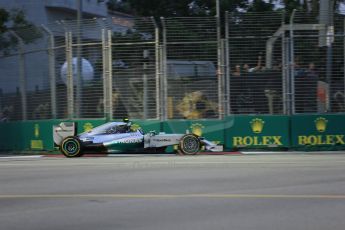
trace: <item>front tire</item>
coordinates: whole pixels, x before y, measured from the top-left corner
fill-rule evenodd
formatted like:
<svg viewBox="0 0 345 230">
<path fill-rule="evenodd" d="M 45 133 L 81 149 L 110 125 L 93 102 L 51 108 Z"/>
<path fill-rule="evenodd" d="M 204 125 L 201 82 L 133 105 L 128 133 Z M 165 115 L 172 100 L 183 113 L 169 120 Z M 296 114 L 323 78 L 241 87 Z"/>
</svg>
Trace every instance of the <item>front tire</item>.
<svg viewBox="0 0 345 230">
<path fill-rule="evenodd" d="M 72 136 L 65 138 L 62 142 L 60 148 L 60 150 L 64 156 L 71 158 L 74 157 L 78 157 L 82 156 L 82 145 L 80 141 L 77 137 Z"/>
<path fill-rule="evenodd" d="M 197 136 L 193 134 L 185 134 L 181 139 L 179 145 L 179 150 L 182 154 L 187 155 L 194 155 L 198 153 L 200 151 L 201 147 L 201 143 L 198 137 L 199 136 Z"/>
</svg>

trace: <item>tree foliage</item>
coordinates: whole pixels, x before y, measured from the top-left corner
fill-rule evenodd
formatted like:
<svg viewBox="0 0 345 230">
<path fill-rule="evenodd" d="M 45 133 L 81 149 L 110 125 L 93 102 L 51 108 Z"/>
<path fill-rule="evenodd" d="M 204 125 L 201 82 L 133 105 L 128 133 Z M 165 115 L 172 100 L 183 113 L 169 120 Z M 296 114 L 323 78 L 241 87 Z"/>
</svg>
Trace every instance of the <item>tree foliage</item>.
<svg viewBox="0 0 345 230">
<path fill-rule="evenodd" d="M 171 17 L 172 16 L 210 16 L 216 14 L 216 0 L 152 0 L 148 1 L 138 0 L 110 0 L 107 2 L 109 10 L 113 10 L 133 14 L 139 16 Z M 282 6 L 287 13 L 291 13 L 293 9 L 301 10 L 317 15 L 319 10 L 319 4 L 320 0 L 245 0 L 219 0 L 220 4 L 220 9 L 223 14 L 225 11 L 232 12 L 240 11 L 261 12 L 280 10 L 282 9 L 275 6 Z M 341 3 L 345 3 L 345 0 L 334 0 L 334 9 L 337 9 Z"/>
<path fill-rule="evenodd" d="M 34 41 L 37 37 L 41 37 L 36 27 L 25 19 L 24 12 L 20 10 L 16 10 L 8 11 L 0 7 L 0 51 L 6 53 L 10 51 L 11 49 L 15 48 L 18 43 L 18 39 L 12 34 L 8 32 L 13 31 L 17 31 L 23 28 L 29 28 L 31 32 L 30 36 L 23 37 L 24 43 L 29 43 Z"/>
<path fill-rule="evenodd" d="M 138 16 L 149 16 L 162 17 L 177 16 L 181 17 L 186 16 L 204 16 L 215 15 L 216 11 L 216 0 L 152 0 L 148 1 L 138 0 L 109 0 L 107 4 L 109 9 L 127 13 L 131 13 Z M 246 6 L 248 2 L 247 0 L 220 0 L 221 10 L 226 12 L 226 10 L 231 12 Z"/>
</svg>

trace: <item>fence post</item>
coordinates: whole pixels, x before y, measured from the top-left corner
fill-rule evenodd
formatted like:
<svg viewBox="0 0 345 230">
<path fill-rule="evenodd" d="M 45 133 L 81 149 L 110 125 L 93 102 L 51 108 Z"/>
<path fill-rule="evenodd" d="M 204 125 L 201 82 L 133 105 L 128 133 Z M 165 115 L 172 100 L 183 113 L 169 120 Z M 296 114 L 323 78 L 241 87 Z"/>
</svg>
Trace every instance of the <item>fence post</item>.
<svg viewBox="0 0 345 230">
<path fill-rule="evenodd" d="M 162 68 L 161 71 L 162 72 L 161 79 L 161 99 L 162 97 L 161 104 L 161 113 L 162 115 L 161 120 L 167 120 L 167 105 L 168 107 L 167 98 L 168 93 L 167 82 L 167 46 L 166 27 L 164 17 L 161 17 L 162 29 L 163 35 L 163 39 L 161 53 Z"/>
<path fill-rule="evenodd" d="M 82 50 L 82 38 L 83 30 L 82 32 L 83 24 L 83 19 L 82 21 L 83 15 L 83 2 L 82 0 L 78 0 L 76 1 L 77 9 L 77 20 L 76 45 L 76 60 L 77 58 L 76 66 L 76 90 L 75 111 L 75 117 L 80 118 L 81 116 L 82 96 L 83 78 L 82 74 L 83 69 Z"/>
<path fill-rule="evenodd" d="M 111 43 L 111 31 L 103 29 L 102 30 L 102 57 L 103 65 L 102 63 L 103 71 L 103 112 L 107 120 L 111 120 L 113 116 L 112 101 L 112 57 L 111 48 L 112 44 Z"/>
<path fill-rule="evenodd" d="M 344 68 L 343 76 L 344 86 L 343 84 L 344 88 L 343 96 L 344 102 L 344 109 L 345 107 L 345 18 L 343 21 L 344 25 L 343 26 L 343 58 Z"/>
<path fill-rule="evenodd" d="M 22 112 L 22 120 L 27 120 L 27 102 L 26 87 L 25 64 L 24 47 L 24 43 L 21 37 L 18 36 L 14 31 L 10 31 L 11 34 L 18 40 L 19 46 L 19 79 L 19 84 L 21 96 Z"/>
<path fill-rule="evenodd" d="M 287 79 L 289 75 L 288 69 L 288 47 L 288 41 L 286 40 L 285 31 L 284 29 L 284 31 L 281 36 L 282 36 L 281 48 L 282 54 L 281 73 L 282 71 L 282 95 L 283 99 L 282 103 L 283 107 L 283 113 L 284 115 L 288 115 L 289 114 L 288 109 L 289 106 L 287 105 L 289 104 L 288 97 L 288 91 L 289 93 L 287 86 Z M 281 27 L 284 28 L 285 24 L 285 10 L 283 14 L 282 13 L 282 18 Z"/>
<path fill-rule="evenodd" d="M 296 9 L 294 9 L 290 17 L 290 60 L 290 77 L 289 75 L 290 81 L 290 91 L 288 92 L 290 96 L 290 114 L 288 115 L 295 114 L 295 71 L 294 64 L 295 66 L 294 53 L 294 28 L 293 26 Z"/>
<path fill-rule="evenodd" d="M 151 19 L 154 25 L 155 29 L 155 72 L 156 90 L 155 94 L 156 100 L 156 118 L 159 119 L 160 119 L 160 96 L 160 76 L 161 74 L 159 66 L 160 64 L 160 56 L 159 37 L 159 28 L 155 19 L 153 18 L 155 17 L 151 17 Z"/>
<path fill-rule="evenodd" d="M 283 49 L 282 63 L 283 79 L 283 104 L 284 114 L 286 115 L 290 115 L 291 113 L 291 109 L 290 84 L 290 54 L 289 50 L 290 38 L 284 36 L 283 39 L 282 49 Z"/>
<path fill-rule="evenodd" d="M 225 81 L 226 86 L 225 87 L 225 95 L 226 111 L 225 115 L 230 115 L 231 111 L 230 88 L 230 73 L 231 69 L 230 58 L 229 37 L 229 15 L 227 10 L 225 13 L 225 66 L 226 70 Z"/>
<path fill-rule="evenodd" d="M 72 53 L 72 34 L 71 32 L 67 32 L 65 33 L 66 45 L 66 53 L 67 73 L 67 116 L 69 119 L 73 119 L 74 117 L 74 92 L 73 83 L 74 85 L 73 76 L 73 72 Z"/>
<path fill-rule="evenodd" d="M 102 31 L 102 74 L 103 92 L 103 116 L 107 117 L 106 113 L 107 95 L 106 77 L 107 66 L 106 51 L 106 45 L 107 47 L 106 40 L 105 29 L 100 30 Z"/>
<path fill-rule="evenodd" d="M 112 74 L 113 74 L 112 67 L 112 32 L 113 31 L 109 30 L 107 32 L 107 50 L 108 54 L 106 58 L 107 58 L 108 67 L 107 82 L 106 80 L 107 86 L 107 103 L 106 105 L 107 119 L 112 120 L 113 118 L 113 96 L 112 89 L 113 91 Z"/>
<path fill-rule="evenodd" d="M 226 76 L 225 72 L 226 64 L 225 43 L 225 39 L 221 39 L 220 46 L 221 55 L 220 56 L 220 71 L 219 75 L 220 87 L 219 86 L 220 92 L 220 100 L 222 111 L 221 109 L 220 119 L 224 118 L 227 106 L 225 102 L 226 102 L 225 91 L 227 82 L 226 84 L 226 81 L 225 76 Z"/>
<path fill-rule="evenodd" d="M 143 119 L 147 119 L 148 115 L 148 86 L 147 69 L 147 63 L 148 55 L 147 51 L 149 51 L 145 49 L 144 51 L 143 49 Z"/>
<path fill-rule="evenodd" d="M 54 119 L 56 119 L 57 115 L 56 98 L 56 82 L 55 63 L 55 49 L 54 51 L 55 45 L 55 41 L 53 33 L 45 26 L 43 24 L 41 25 L 44 31 L 48 34 L 49 38 L 48 56 L 49 58 L 49 66 L 50 86 L 51 106 L 51 117 Z"/>
<path fill-rule="evenodd" d="M 164 80 L 164 75 L 163 58 L 163 45 L 159 45 L 158 49 L 159 55 L 159 90 L 158 94 L 159 98 L 159 105 L 158 103 L 159 108 L 158 112 L 159 114 L 159 118 L 161 121 L 164 120 L 163 113 L 164 115 L 163 100 L 163 90 L 162 90 L 164 85 L 163 78 Z"/>
<path fill-rule="evenodd" d="M 224 75 L 222 65 L 222 46 L 221 31 L 220 18 L 219 5 L 219 1 L 217 1 L 217 13 L 216 17 L 217 31 L 217 66 L 218 86 L 218 107 L 219 119 L 222 119 L 224 116 L 224 110 L 223 97 L 224 97 L 223 93 L 223 89 Z"/>
</svg>

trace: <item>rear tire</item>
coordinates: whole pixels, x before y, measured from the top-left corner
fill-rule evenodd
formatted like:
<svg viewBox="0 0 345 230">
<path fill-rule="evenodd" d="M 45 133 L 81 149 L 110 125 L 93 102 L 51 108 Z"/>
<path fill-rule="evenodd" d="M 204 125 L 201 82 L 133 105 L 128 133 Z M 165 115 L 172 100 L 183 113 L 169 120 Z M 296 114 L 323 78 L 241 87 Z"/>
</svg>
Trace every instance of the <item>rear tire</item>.
<svg viewBox="0 0 345 230">
<path fill-rule="evenodd" d="M 182 154 L 187 155 L 193 155 L 197 154 L 200 151 L 201 147 L 201 143 L 198 137 L 194 134 L 185 134 L 181 139 L 179 145 L 179 150 Z"/>
<path fill-rule="evenodd" d="M 71 158 L 74 157 L 79 157 L 83 155 L 82 150 L 82 145 L 80 141 L 77 137 L 71 136 L 66 138 L 62 141 L 60 148 L 60 150 L 64 156 Z"/>
</svg>

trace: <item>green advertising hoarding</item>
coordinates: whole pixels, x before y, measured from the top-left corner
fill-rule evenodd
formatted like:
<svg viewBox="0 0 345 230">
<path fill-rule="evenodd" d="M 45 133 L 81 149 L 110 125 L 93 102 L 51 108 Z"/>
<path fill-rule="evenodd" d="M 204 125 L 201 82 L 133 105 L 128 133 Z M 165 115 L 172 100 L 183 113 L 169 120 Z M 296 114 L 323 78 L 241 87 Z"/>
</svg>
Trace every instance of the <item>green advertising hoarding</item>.
<svg viewBox="0 0 345 230">
<path fill-rule="evenodd" d="M 131 120 L 133 128 L 139 128 L 143 130 L 145 134 L 151 131 L 154 131 L 158 133 L 161 131 L 162 131 L 161 122 L 158 120 L 139 120 L 133 119 L 135 120 Z"/>
<path fill-rule="evenodd" d="M 24 143 L 23 138 L 23 134 L 21 130 L 22 124 L 22 122 L 11 122 L 9 123 L 0 123 L 0 150 L 18 150 L 23 149 Z"/>
<path fill-rule="evenodd" d="M 47 151 L 52 151 L 56 149 L 54 145 L 53 136 L 53 126 L 57 125 L 61 122 L 66 121 L 71 122 L 71 121 L 76 123 L 77 131 L 78 134 L 84 132 L 86 132 L 97 126 L 104 124 L 107 121 L 104 119 L 89 119 L 87 120 L 50 120 L 28 121 L 9 122 L 5 123 L 0 123 L 0 136 L 1 140 L 0 145 L 0 151 L 15 151 L 13 150 L 22 151 L 38 151 L 42 150 Z M 139 128 L 141 128 L 146 132 L 155 130 L 155 131 L 159 132 L 161 128 L 161 121 L 152 121 L 134 120 L 132 123 Z"/>
<path fill-rule="evenodd" d="M 107 121 L 104 119 L 89 119 L 85 120 L 71 120 L 72 122 L 76 122 L 77 131 L 77 135 L 78 134 L 89 131 L 94 128 L 105 123 Z M 63 121 L 58 122 L 59 123 Z"/>
<path fill-rule="evenodd" d="M 3 132 L 0 133 L 1 140 L 0 150 L 16 150 L 20 151 L 27 150 L 53 150 L 52 129 L 53 121 L 19 121 L 17 122 L 1 123 L 0 127 Z"/>
<path fill-rule="evenodd" d="M 304 148 L 323 149 L 327 148 L 331 150 L 341 149 L 345 149 L 345 115 L 297 115 L 291 117 L 291 147 L 296 148 Z"/>
<path fill-rule="evenodd" d="M 289 127 L 289 116 L 254 116 L 250 115 L 248 116 L 230 116 L 226 118 L 225 140 L 227 149 L 248 148 L 253 148 L 257 149 L 264 148 L 287 148 L 290 146 Z"/>
<path fill-rule="evenodd" d="M 132 124 L 144 130 L 144 132 L 154 131 L 158 132 L 162 131 L 168 133 L 194 133 L 218 144 L 223 144 L 225 150 L 236 149 L 255 149 L 280 148 L 286 148 L 306 150 L 332 150 L 345 149 L 345 115 L 322 115 L 297 115 L 291 116 L 257 115 L 242 115 L 230 116 L 222 120 L 171 120 L 163 122 L 155 120 L 133 120 Z M 0 151 L 42 151 L 51 151 L 55 150 L 53 140 L 53 126 L 58 124 L 64 120 L 42 120 L 38 121 L 19 121 L 4 123 L 0 123 Z M 107 121 L 103 119 L 90 120 L 73 120 L 77 125 L 77 132 L 82 133 L 106 122 Z"/>
</svg>

